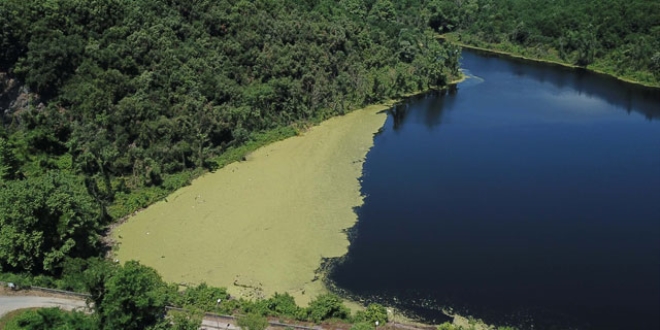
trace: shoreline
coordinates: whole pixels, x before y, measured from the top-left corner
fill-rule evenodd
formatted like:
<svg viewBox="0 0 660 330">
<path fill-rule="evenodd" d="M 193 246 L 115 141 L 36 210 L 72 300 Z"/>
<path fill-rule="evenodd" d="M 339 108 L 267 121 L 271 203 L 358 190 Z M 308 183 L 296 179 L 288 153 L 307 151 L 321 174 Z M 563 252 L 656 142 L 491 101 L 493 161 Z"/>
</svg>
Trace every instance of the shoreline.
<svg viewBox="0 0 660 330">
<path fill-rule="evenodd" d="M 266 145 L 248 154 L 245 161 L 232 163 L 213 173 L 207 173 L 194 180 L 190 185 L 179 189 L 160 202 L 153 204 L 116 228 L 112 235 L 120 245 L 114 257 L 122 261 L 135 259 L 158 270 L 166 281 L 177 283 L 206 283 L 210 285 L 224 287 L 234 296 L 256 299 L 270 296 L 276 292 L 289 292 L 302 306 L 324 290 L 315 272 L 322 257 L 335 257 L 347 253 L 348 242 L 342 231 L 352 226 L 357 220 L 352 208 L 361 205 L 358 176 L 362 169 L 362 161 L 373 141 L 373 135 L 383 124 L 387 115 L 380 113 L 389 106 L 383 105 L 356 110 L 344 116 L 334 117 L 311 128 L 301 135 Z M 353 130 L 364 131 L 355 141 Z"/>
<path fill-rule="evenodd" d="M 511 58 L 539 63 L 555 65 L 573 69 L 580 69 L 612 78 L 627 83 L 652 89 L 660 89 L 660 85 L 656 85 L 648 83 L 642 82 L 619 76 L 600 70 L 594 68 L 578 66 L 573 64 L 558 61 L 549 59 L 537 58 L 530 57 L 519 54 L 491 48 L 486 48 L 478 46 L 467 44 L 450 37 L 445 34 L 439 34 L 435 37 L 460 46 L 466 48 L 487 53 L 494 54 Z"/>
<path fill-rule="evenodd" d="M 268 144 L 248 153 L 245 161 L 235 162 L 197 177 L 190 185 L 180 188 L 163 199 L 132 215 L 114 228 L 107 237 L 115 242 L 111 257 L 120 261 L 137 260 L 158 270 L 167 282 L 185 284 L 206 283 L 227 288 L 232 295 L 250 299 L 270 296 L 276 292 L 288 292 L 303 306 L 320 293 L 329 292 L 317 272 L 324 258 L 336 258 L 346 254 L 350 243 L 344 231 L 354 226 L 358 219 L 353 209 L 363 202 L 360 181 L 363 163 L 374 142 L 374 134 L 383 127 L 387 116 L 385 111 L 404 99 L 442 87 L 409 94 L 323 121 L 299 135 Z M 451 84 L 465 80 L 465 74 Z"/>
</svg>

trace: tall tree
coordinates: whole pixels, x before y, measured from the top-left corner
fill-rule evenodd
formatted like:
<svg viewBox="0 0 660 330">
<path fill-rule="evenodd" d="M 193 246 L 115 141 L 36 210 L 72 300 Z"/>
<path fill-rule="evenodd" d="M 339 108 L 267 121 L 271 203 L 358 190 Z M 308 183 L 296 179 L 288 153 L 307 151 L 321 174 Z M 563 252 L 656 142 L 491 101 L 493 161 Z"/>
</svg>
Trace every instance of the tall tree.
<svg viewBox="0 0 660 330">
<path fill-rule="evenodd" d="M 135 261 L 129 261 L 122 267 L 116 270 L 105 282 L 105 292 L 96 311 L 101 321 L 101 329 L 112 329 L 140 330 L 156 324 L 164 318 L 168 292 L 168 288 L 156 271 Z"/>
<path fill-rule="evenodd" d="M 60 271 L 63 261 L 67 256 L 76 257 L 88 257 L 99 253 L 100 243 L 100 234 L 102 227 L 100 214 L 94 200 L 84 190 L 78 177 L 62 173 L 51 173 L 44 176 L 19 180 L 8 181 L 0 191 L 0 269 L 4 271 L 18 270 L 39 273 L 43 272 L 56 274 Z"/>
</svg>

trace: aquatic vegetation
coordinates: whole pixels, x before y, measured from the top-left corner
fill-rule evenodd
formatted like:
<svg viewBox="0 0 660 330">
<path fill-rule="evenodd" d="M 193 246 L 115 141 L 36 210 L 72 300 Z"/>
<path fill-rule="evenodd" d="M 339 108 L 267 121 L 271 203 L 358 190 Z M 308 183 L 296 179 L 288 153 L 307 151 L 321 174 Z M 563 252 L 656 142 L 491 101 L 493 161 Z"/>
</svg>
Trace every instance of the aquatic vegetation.
<svg viewBox="0 0 660 330">
<path fill-rule="evenodd" d="M 373 135 L 384 123 L 386 105 L 370 107 L 328 120 L 298 136 L 266 146 L 246 156 L 246 161 L 234 163 L 196 179 L 190 186 L 180 189 L 163 200 L 140 212 L 115 230 L 113 234 L 119 244 L 115 257 L 121 261 L 135 259 L 157 269 L 167 281 L 178 283 L 202 283 L 226 287 L 232 295 L 254 298 L 266 297 L 276 292 L 287 292 L 293 295 L 299 303 L 305 303 L 325 290 L 321 281 L 315 280 L 315 272 L 323 258 L 336 257 L 346 254 L 348 243 L 344 230 L 354 225 L 357 218 L 352 208 L 362 204 L 359 179 L 362 174 L 362 161 L 373 142 Z"/>
</svg>

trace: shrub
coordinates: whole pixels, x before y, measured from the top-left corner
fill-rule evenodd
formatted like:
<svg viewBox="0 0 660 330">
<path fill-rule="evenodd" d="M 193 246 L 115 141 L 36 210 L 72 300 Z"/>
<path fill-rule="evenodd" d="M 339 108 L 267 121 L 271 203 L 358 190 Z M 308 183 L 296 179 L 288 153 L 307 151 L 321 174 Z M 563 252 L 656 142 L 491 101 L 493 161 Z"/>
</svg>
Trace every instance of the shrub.
<svg viewBox="0 0 660 330">
<path fill-rule="evenodd" d="M 21 329 L 25 330 L 48 329 L 65 329 L 88 330 L 98 329 L 98 326 L 93 318 L 81 312 L 66 312 L 56 307 L 26 311 L 10 321 L 6 325 L 7 330 Z"/>
<path fill-rule="evenodd" d="M 301 308 L 297 306 L 295 301 L 293 297 L 287 293 L 281 294 L 275 292 L 274 296 L 268 299 L 268 303 L 269 315 L 276 316 L 284 316 L 288 317 L 295 318 L 299 315 Z"/>
<path fill-rule="evenodd" d="M 308 308 L 308 316 L 311 321 L 318 322 L 333 318 L 346 319 L 350 316 L 350 312 L 346 306 L 344 306 L 340 298 L 333 294 L 321 294 L 316 299 L 311 302 Z"/>
<path fill-rule="evenodd" d="M 250 330 L 265 330 L 268 326 L 268 320 L 264 316 L 254 313 L 250 313 L 238 317 L 237 320 L 238 325 L 243 329 Z"/>
<path fill-rule="evenodd" d="M 365 321 L 370 322 L 368 323 L 375 324 L 377 320 L 379 324 L 383 324 L 387 323 L 387 309 L 383 305 L 377 304 L 369 304 L 364 312 L 365 317 Z"/>
<path fill-rule="evenodd" d="M 175 312 L 171 313 L 171 320 L 172 324 L 171 327 L 167 327 L 164 329 L 181 330 L 196 330 L 200 329 L 202 323 L 203 315 L 201 312 L 193 311 L 188 311 L 186 312 Z"/>
<path fill-rule="evenodd" d="M 186 289 L 183 294 L 180 301 L 176 301 L 177 305 L 184 307 L 192 307 L 209 312 L 218 310 L 218 298 L 225 302 L 228 300 L 228 295 L 225 288 L 210 287 L 206 283 L 202 283 L 197 286 Z"/>
<path fill-rule="evenodd" d="M 457 330 L 457 328 L 455 326 L 448 322 L 445 322 L 437 327 L 438 330 Z"/>
<path fill-rule="evenodd" d="M 267 300 L 259 299 L 255 301 L 240 300 L 240 308 L 243 313 L 249 314 L 254 313 L 252 314 L 257 314 L 262 316 L 271 315 L 269 308 L 269 303 Z"/>
<path fill-rule="evenodd" d="M 11 283 L 15 284 L 18 288 L 22 288 L 31 286 L 32 284 L 32 278 L 34 278 L 30 275 L 24 274 L 4 273 L 0 273 L 0 281 Z"/>
</svg>

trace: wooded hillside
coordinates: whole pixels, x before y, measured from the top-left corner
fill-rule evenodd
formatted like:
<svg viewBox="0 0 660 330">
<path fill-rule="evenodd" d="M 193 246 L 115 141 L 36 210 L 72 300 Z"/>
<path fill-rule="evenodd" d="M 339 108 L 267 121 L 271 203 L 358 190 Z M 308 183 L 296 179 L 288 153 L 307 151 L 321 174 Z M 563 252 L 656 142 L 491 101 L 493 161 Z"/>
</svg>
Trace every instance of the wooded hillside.
<svg viewBox="0 0 660 330">
<path fill-rule="evenodd" d="M 1 0 L 0 5 L 0 67 L 2 119 L 0 127 L 0 271 L 58 274 L 66 258 L 99 255 L 101 230 L 114 219 L 164 197 L 169 192 L 187 183 L 197 170 L 218 167 L 218 158 L 243 144 L 294 135 L 297 128 L 381 100 L 443 84 L 458 74 L 458 48 L 438 43 L 428 25 L 415 10 L 389 0 L 366 1 L 222 0 Z"/>
<path fill-rule="evenodd" d="M 432 27 L 441 33 L 456 32 L 450 37 L 464 43 L 530 57 L 584 66 L 616 76 L 650 85 L 660 86 L 660 1 L 652 0 L 556 0 L 550 1 L 528 0 L 433 0 L 426 8 L 432 17 L 430 21 Z"/>
</svg>

